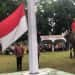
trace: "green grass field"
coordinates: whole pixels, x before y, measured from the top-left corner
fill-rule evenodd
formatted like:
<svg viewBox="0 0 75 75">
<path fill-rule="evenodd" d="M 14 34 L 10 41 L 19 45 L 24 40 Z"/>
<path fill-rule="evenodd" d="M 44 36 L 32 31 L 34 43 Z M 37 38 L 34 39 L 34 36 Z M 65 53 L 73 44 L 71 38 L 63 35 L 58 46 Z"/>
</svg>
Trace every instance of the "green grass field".
<svg viewBox="0 0 75 75">
<path fill-rule="evenodd" d="M 64 71 L 68 72 L 75 73 L 75 59 L 74 58 L 72 59 L 69 58 L 69 51 L 64 51 L 60 52 L 53 52 L 55 53 L 49 52 L 41 53 L 40 60 L 40 68 L 53 68 Z M 0 73 L 11 72 L 15 72 L 16 70 L 16 59 L 14 55 L 0 55 Z M 23 62 L 23 70 L 28 70 L 28 55 L 24 55 Z"/>
</svg>

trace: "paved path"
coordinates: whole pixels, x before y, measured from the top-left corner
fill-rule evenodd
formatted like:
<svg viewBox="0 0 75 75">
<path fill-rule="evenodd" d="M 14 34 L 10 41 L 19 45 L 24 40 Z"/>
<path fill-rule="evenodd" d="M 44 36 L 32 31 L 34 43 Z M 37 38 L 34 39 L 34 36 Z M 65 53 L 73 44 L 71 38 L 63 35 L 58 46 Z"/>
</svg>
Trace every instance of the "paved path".
<svg viewBox="0 0 75 75">
<path fill-rule="evenodd" d="M 75 74 L 73 74 L 66 72 L 60 71 L 55 69 L 45 68 L 47 69 L 43 69 L 39 70 L 39 74 L 29 74 L 29 72 L 27 71 L 23 71 L 19 72 L 9 73 L 5 74 L 4 72 L 4 74 L 0 74 L 1 75 L 75 75 Z"/>
</svg>

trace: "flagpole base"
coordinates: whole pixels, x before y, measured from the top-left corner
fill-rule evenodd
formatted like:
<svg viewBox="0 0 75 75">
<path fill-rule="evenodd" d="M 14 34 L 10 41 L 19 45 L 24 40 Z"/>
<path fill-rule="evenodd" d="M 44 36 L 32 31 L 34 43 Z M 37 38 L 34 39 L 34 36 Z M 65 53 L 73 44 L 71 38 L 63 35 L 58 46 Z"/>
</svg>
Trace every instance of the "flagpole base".
<svg viewBox="0 0 75 75">
<path fill-rule="evenodd" d="M 39 72 L 34 72 L 36 73 L 28 73 L 31 75 L 39 75 Z"/>
<path fill-rule="evenodd" d="M 11 73 L 3 73 L 5 74 L 1 73 L 3 74 L 0 73 L 0 75 L 75 75 L 75 74 L 70 73 L 58 70 L 50 68 L 46 68 L 44 69 L 40 69 L 39 72 L 33 73 L 29 73 L 29 71 L 23 71 Z"/>
</svg>

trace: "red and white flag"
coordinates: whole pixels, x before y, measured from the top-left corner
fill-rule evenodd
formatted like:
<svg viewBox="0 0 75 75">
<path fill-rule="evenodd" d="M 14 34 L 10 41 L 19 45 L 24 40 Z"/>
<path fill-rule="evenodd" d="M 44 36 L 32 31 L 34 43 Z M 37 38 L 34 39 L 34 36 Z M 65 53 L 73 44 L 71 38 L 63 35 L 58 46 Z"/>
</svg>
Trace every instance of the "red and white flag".
<svg viewBox="0 0 75 75">
<path fill-rule="evenodd" d="M 2 50 L 4 50 L 10 45 L 14 42 L 20 37 L 27 31 L 27 25 L 26 16 L 24 10 L 24 5 L 22 2 L 15 11 L 10 15 L 2 21 L 0 23 L 0 39 L 2 46 Z"/>
</svg>

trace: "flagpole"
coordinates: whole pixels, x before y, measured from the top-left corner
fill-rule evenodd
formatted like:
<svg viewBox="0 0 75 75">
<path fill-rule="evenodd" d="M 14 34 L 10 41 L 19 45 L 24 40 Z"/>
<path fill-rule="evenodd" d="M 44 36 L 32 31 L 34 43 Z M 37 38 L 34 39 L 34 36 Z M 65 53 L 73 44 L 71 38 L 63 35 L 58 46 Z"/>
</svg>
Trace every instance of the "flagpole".
<svg viewBox="0 0 75 75">
<path fill-rule="evenodd" d="M 39 73 L 38 64 L 38 53 L 37 40 L 37 36 L 36 23 L 36 18 L 34 5 L 34 3 L 35 5 L 34 0 L 28 0 L 28 31 L 29 45 L 29 70 L 30 74 L 33 74 L 31 75 L 35 74 L 35 75 Z"/>
</svg>

